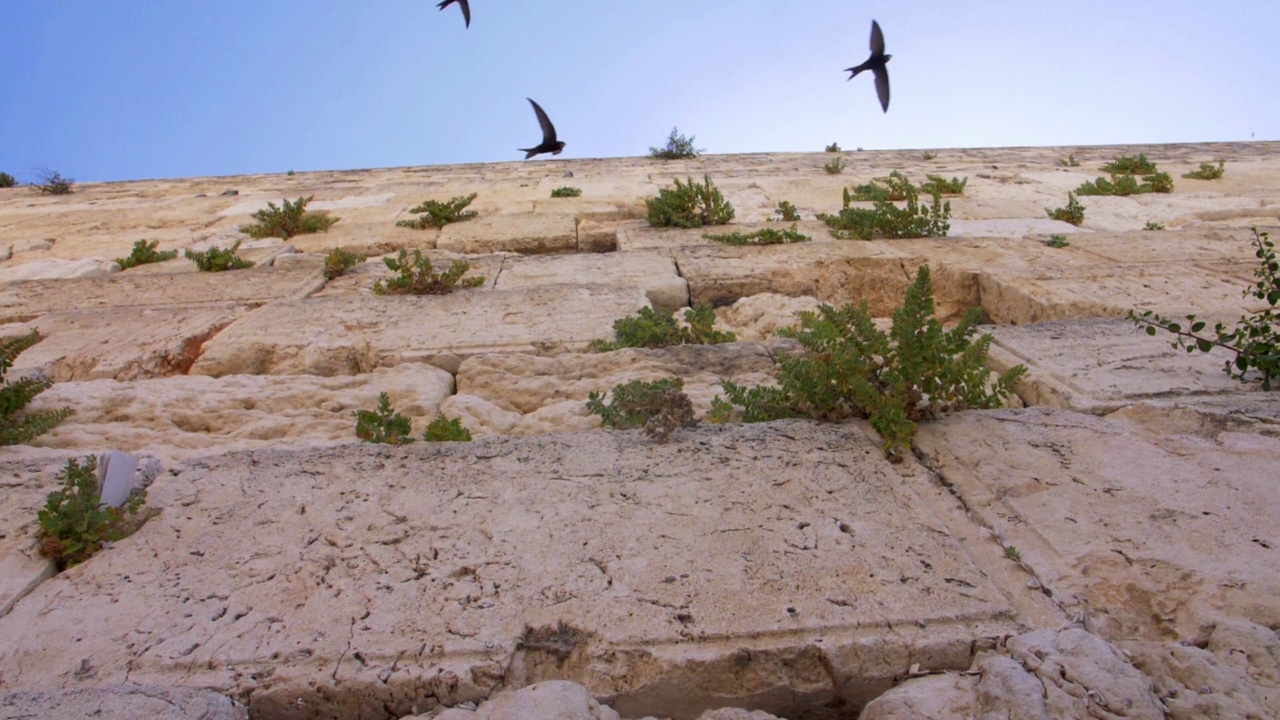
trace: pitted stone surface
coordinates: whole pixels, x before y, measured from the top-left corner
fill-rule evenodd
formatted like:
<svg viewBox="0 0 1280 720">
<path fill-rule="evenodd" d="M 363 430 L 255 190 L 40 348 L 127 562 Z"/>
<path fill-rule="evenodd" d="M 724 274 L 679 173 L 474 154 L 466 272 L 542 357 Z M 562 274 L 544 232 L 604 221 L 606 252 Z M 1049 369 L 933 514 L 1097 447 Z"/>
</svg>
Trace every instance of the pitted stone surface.
<svg viewBox="0 0 1280 720">
<path fill-rule="evenodd" d="M 220 694 L 196 688 L 127 685 L 106 688 L 14 693 L 0 696 L 0 712 L 6 720 L 24 718 L 92 718 L 96 720 L 137 720 L 141 718 L 152 720 L 248 720 L 247 708 Z"/>
<path fill-rule="evenodd" d="M 427 692 L 450 705 L 487 694 L 502 676 L 520 685 L 554 677 L 578 681 L 626 715 L 640 703 L 661 715 L 739 704 L 768 710 L 801 695 L 831 698 L 834 689 L 824 667 L 886 682 L 916 661 L 937 668 L 968 666 L 972 639 L 1012 629 L 1007 602 L 920 505 L 858 426 L 785 423 L 709 429 L 684 442 L 651 443 L 640 433 L 595 432 L 456 444 L 237 454 L 190 462 L 179 475 L 160 477 L 149 491 L 149 503 L 163 510 L 138 532 L 86 563 L 43 583 L 0 622 L 0 688 L 52 689 L 132 682 L 198 685 L 248 697 L 255 715 L 268 716 L 293 702 L 294 717 L 374 718 L 386 708 L 404 713 Z M 85 656 L 97 672 L 90 681 L 76 676 Z M 110 618 L 94 611 L 105 596 L 116 599 Z"/>
<path fill-rule="evenodd" d="M 542 287 L 555 285 L 578 286 L 585 284 L 597 284 L 613 286 L 637 286 L 642 288 L 654 308 L 671 310 L 689 306 L 689 291 L 687 282 L 679 275 L 674 260 L 658 253 L 630 252 L 622 254 L 582 254 L 539 257 L 509 257 L 503 266 L 495 287 L 499 290 Z"/>
<path fill-rule="evenodd" d="M 446 225 L 441 231 L 436 247 L 447 251 L 476 254 L 495 252 L 507 252 L 534 254 L 577 252 L 576 218 L 572 215 L 553 215 L 530 213 L 521 215 L 499 215 L 481 216 L 469 221 Z"/>
<path fill-rule="evenodd" d="M 430 362 L 442 355 L 464 356 L 499 351 L 524 351 L 543 341 L 579 347 L 611 332 L 613 320 L 632 314 L 649 302 L 640 288 L 607 288 L 600 285 L 486 292 L 460 291 L 444 296 L 350 296 L 279 302 L 254 312 L 222 331 L 205 346 L 191 373 L 215 376 L 231 374 L 356 374 L 403 362 Z"/>
</svg>

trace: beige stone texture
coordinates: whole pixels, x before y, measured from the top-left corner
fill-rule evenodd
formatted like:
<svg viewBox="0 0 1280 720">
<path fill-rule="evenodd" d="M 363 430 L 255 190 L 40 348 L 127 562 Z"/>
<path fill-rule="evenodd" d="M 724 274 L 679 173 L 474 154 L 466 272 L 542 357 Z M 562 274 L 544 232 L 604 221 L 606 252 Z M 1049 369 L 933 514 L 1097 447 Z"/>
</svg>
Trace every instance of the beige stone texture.
<svg viewBox="0 0 1280 720">
<path fill-rule="evenodd" d="M 429 362 L 441 355 L 464 356 L 497 351 L 525 351 L 541 341 L 580 346 L 610 331 L 615 318 L 631 314 L 648 302 L 640 288 L 606 288 L 599 285 L 488 292 L 462 291 L 443 296 L 338 297 L 299 301 L 281 301 L 245 316 L 207 344 L 191 373 L 215 376 L 234 374 L 356 374 L 403 362 Z"/>
<path fill-rule="evenodd" d="M 1257 269 L 1249 226 L 1280 234 L 1280 143 L 996 149 L 843 152 L 843 174 L 823 172 L 833 153 L 744 154 L 665 162 L 644 158 L 570 159 L 80 185 L 64 198 L 0 190 L 0 339 L 40 329 L 48 338 L 19 356 L 10 379 L 43 371 L 58 381 L 28 408 L 73 407 L 75 415 L 29 445 L 0 447 L 0 703 L 22 695 L 23 713 L 59 717 L 59 698 L 139 682 L 155 688 L 203 687 L 245 702 L 254 718 L 381 720 L 424 712 L 464 720 L 546 681 L 576 681 L 559 695 L 587 713 L 686 720 L 775 716 L 819 720 L 863 717 L 1150 717 L 1155 697 L 1168 718 L 1275 717 L 1280 617 L 1276 467 L 1280 467 L 1280 409 L 1275 394 L 1225 376 L 1223 353 L 1182 353 L 1121 319 L 1130 308 L 1230 322 L 1262 306 L 1242 294 Z M 639 432 L 601 430 L 585 399 L 630 380 L 680 376 L 699 416 L 728 379 L 748 385 L 773 382 L 777 358 L 799 347 L 772 334 L 818 303 L 866 302 L 882 328 L 925 263 L 944 321 L 977 308 L 994 337 L 991 368 L 1030 367 L 1011 410 L 966 412 L 921 424 L 904 462 L 891 466 L 865 420 L 692 426 L 659 443 Z M 141 530 L 54 578 L 34 543 L 38 513 L 67 459 L 121 449 L 160 465 Z M 842 189 L 895 171 L 969 178 L 946 238 L 834 240 L 814 215 L 840 209 Z M 644 306 L 678 309 L 696 303 L 716 304 L 717 326 L 740 334 L 736 344 L 590 354 L 586 345 Z M 1045 215 L 1114 156 L 1142 152 L 1175 177 L 1173 194 L 1088 199 L 1081 229 Z M 737 209 L 731 225 L 691 230 L 647 228 L 644 201 L 677 179 L 710 177 Z M 358 443 L 352 415 L 385 391 L 418 432 L 437 411 L 464 422 L 477 441 L 391 448 Z M 421 249 L 439 266 L 465 258 L 484 286 L 440 297 L 375 297 L 370 290 L 399 249 Z M 238 230 L 265 203 L 304 197 L 341 220 L 325 234 L 251 240 Z M 115 272 L 139 238 L 179 251 L 237 242 L 256 268 L 210 276 L 183 259 Z M 702 235 L 764 228 L 781 200 L 797 205 L 809 243 L 759 248 L 720 246 Z M 395 227 L 416 204 L 474 193 L 478 218 L 436 231 Z M 372 257 L 339 279 L 322 280 L 323 253 L 338 246 Z M 1213 182 L 1180 179 L 1181 173 L 1222 157 L 1228 174 Z M 550 199 L 559 186 L 581 187 L 581 198 Z M 1068 247 L 1046 247 L 1050 234 L 1066 235 Z"/>
<path fill-rule="evenodd" d="M 673 310 L 689 306 L 689 291 L 687 282 L 680 276 L 673 260 L 661 254 L 649 252 L 635 252 L 616 256 L 601 254 L 581 254 L 540 257 L 509 257 L 503 265 L 495 286 L 498 291 L 553 286 L 607 285 L 616 287 L 637 286 L 643 289 L 651 305 L 656 309 Z"/>
</svg>

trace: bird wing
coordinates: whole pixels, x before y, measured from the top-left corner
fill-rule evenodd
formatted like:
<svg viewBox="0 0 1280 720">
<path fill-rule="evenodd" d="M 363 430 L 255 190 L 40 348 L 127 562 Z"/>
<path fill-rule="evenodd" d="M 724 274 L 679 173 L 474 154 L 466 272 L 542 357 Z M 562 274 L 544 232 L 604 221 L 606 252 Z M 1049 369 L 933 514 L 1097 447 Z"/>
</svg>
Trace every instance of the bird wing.
<svg viewBox="0 0 1280 720">
<path fill-rule="evenodd" d="M 877 55 L 884 54 L 885 50 L 885 43 L 882 31 L 877 22 L 873 19 L 870 40 L 870 49 L 873 55 Z M 463 1 L 465 8 L 465 0 Z"/>
<path fill-rule="evenodd" d="M 882 66 L 874 69 L 875 84 L 877 95 L 882 106 L 883 111 L 887 112 L 890 99 L 890 85 L 887 67 Z"/>
<path fill-rule="evenodd" d="M 469 6 L 469 0 L 457 0 L 463 14 L 466 28 L 469 28 L 470 20 L 471 18 Z"/>
<path fill-rule="evenodd" d="M 527 98 L 534 110 L 543 133 L 543 145 L 556 143 L 556 130 L 547 115 L 539 105 L 530 98 Z"/>
</svg>

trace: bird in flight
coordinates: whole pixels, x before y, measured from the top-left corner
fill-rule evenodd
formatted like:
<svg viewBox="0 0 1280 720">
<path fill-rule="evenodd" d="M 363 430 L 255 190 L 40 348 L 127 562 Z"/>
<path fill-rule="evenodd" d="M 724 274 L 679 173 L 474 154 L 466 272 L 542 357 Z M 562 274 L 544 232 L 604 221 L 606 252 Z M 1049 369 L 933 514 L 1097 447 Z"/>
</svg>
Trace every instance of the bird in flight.
<svg viewBox="0 0 1280 720">
<path fill-rule="evenodd" d="M 526 153 L 526 160 L 539 154 L 546 153 L 557 155 L 562 151 L 566 143 L 557 140 L 556 131 L 548 116 L 538 104 L 530 98 L 527 98 L 533 108 L 541 128 L 543 136 L 542 143 L 532 148 L 518 150 Z"/>
<path fill-rule="evenodd" d="M 470 20 L 469 0 L 444 0 L 438 4 L 439 9 L 443 10 L 451 4 L 456 3 L 459 5 L 462 11 L 466 27 L 469 28 Z"/>
<path fill-rule="evenodd" d="M 851 73 L 849 80 L 856 76 L 861 72 L 868 70 L 873 72 L 877 95 L 885 113 L 888 109 L 890 98 L 890 87 L 886 64 L 893 57 L 885 53 L 885 44 L 883 34 L 877 22 L 873 19 L 870 38 L 870 47 L 871 55 L 865 62 L 857 66 L 845 69 Z"/>
</svg>

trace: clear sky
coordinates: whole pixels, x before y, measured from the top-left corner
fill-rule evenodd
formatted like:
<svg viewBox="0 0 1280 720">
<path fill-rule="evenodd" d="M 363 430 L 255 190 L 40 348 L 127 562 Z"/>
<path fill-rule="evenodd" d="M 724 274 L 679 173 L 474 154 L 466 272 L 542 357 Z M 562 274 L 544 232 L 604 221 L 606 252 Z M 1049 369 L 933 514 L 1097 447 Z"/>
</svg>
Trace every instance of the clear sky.
<svg viewBox="0 0 1280 720">
<path fill-rule="evenodd" d="M 526 95 L 543 105 L 568 145 L 561 158 L 642 155 L 677 126 L 710 153 L 820 150 L 829 143 L 866 149 L 1179 142 L 1280 139 L 1280 0 L 1161 1 L 931 0 L 471 0 L 473 20 L 468 31 L 456 6 L 439 13 L 433 0 L 0 0 L 0 169 L 28 182 L 36 168 L 52 168 L 80 181 L 132 179 L 517 160 L 541 138 Z M 869 75 L 846 82 L 842 69 L 866 59 L 871 18 L 878 19 L 885 33 L 893 95 L 888 115 L 880 111 Z"/>
</svg>

